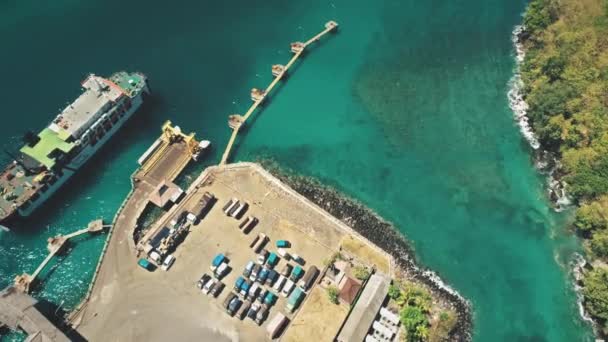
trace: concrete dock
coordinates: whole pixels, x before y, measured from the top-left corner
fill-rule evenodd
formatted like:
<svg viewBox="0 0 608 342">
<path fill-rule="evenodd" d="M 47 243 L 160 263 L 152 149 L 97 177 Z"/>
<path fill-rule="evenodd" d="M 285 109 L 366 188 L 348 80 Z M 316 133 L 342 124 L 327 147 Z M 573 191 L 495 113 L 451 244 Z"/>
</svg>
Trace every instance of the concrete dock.
<svg viewBox="0 0 608 342">
<path fill-rule="evenodd" d="M 194 134 L 185 134 L 177 127 L 168 121 L 163 124 L 161 136 L 154 145 L 155 149 L 150 150 L 140 159 L 141 165 L 132 176 L 132 189 L 116 214 L 113 222 L 111 231 L 103 251 L 90 288 L 81 304 L 71 314 L 67 321 L 74 325 L 78 325 L 87 308 L 90 298 L 94 293 L 94 285 L 99 282 L 105 283 L 114 278 L 116 274 L 120 274 L 134 265 L 136 251 L 133 236 L 138 220 L 150 202 L 150 197 L 159 184 L 165 182 L 172 182 L 179 176 L 196 154 L 200 152 L 198 148 L 198 142 L 194 138 Z"/>
<path fill-rule="evenodd" d="M 27 341 L 53 342 L 69 342 L 70 340 L 67 336 L 47 319 L 37 308 L 37 300 L 30 296 L 12 287 L 7 288 L 7 289 L 0 291 L 0 326 L 5 325 L 15 331 L 20 330 L 24 332 L 28 335 Z"/>
<path fill-rule="evenodd" d="M 292 249 L 305 259 L 307 268 L 314 265 L 321 269 L 325 260 L 338 251 L 348 253 L 387 274 L 392 274 L 392 258 L 345 225 L 279 181 L 258 165 L 249 163 L 241 163 L 207 168 L 188 189 L 186 197 L 156 222 L 155 226 L 162 226 L 177 212 L 191 209 L 207 191 L 214 194 L 219 200 L 206 217 L 192 228 L 186 239 L 173 254 L 178 261 L 167 273 L 161 270 L 149 273 L 138 266 L 128 241 L 133 236 L 127 231 L 115 230 L 86 308 L 78 322 L 77 329 L 86 338 L 92 340 L 136 340 L 159 341 L 170 339 L 228 341 L 232 340 L 267 341 L 265 326 L 259 327 L 249 320 L 241 321 L 226 315 L 221 303 L 247 261 L 256 256 L 247 246 L 253 237 L 262 232 L 271 238 L 268 249 L 280 238 L 293 242 Z M 326 325 L 313 334 L 321 340 L 335 336 L 343 319 L 347 316 L 349 306 L 338 306 L 327 303 L 325 293 L 318 288 L 296 316 L 288 316 L 296 322 L 308 322 L 294 324 L 288 331 L 287 340 L 295 342 L 322 324 Z M 202 294 L 194 285 L 203 272 L 209 272 L 208 266 L 215 253 L 226 253 L 234 270 L 223 280 L 227 287 L 217 299 Z M 225 215 L 220 207 L 233 196 L 246 201 L 251 205 L 246 215 L 254 215 L 261 221 L 250 234 L 245 234 L 237 228 L 239 221 Z M 282 311 L 286 300 L 281 297 L 271 313 Z M 332 317 L 315 314 L 316 310 L 322 310 Z"/>
</svg>

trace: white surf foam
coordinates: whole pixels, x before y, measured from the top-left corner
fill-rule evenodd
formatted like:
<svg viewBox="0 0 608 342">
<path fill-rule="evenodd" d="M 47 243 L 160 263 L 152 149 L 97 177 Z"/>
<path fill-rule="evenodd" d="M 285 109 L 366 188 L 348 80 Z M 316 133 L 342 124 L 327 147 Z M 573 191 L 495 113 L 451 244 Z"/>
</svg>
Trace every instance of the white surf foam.
<svg viewBox="0 0 608 342">
<path fill-rule="evenodd" d="M 512 39 L 516 52 L 516 65 L 515 74 L 509 82 L 509 89 L 508 93 L 509 105 L 512 110 L 523 135 L 533 149 L 538 150 L 540 147 L 540 143 L 536 137 L 531 127 L 527 113 L 529 108 L 523 97 L 523 83 L 520 72 L 521 63 L 524 61 L 525 55 L 524 47 L 519 38 L 520 35 L 523 31 L 523 26 L 516 26 L 512 34 Z"/>
<path fill-rule="evenodd" d="M 597 328 L 595 323 L 591 317 L 589 316 L 584 308 L 583 301 L 582 288 L 579 284 L 579 282 L 583 277 L 582 270 L 586 263 L 586 261 L 583 256 L 577 253 L 574 257 L 572 270 L 573 270 L 574 283 L 574 287 L 577 298 L 577 304 L 580 316 L 583 320 L 591 324 L 594 329 Z"/>
<path fill-rule="evenodd" d="M 520 39 L 520 36 L 524 30 L 522 24 L 514 27 L 512 34 L 512 40 L 515 51 L 516 66 L 514 75 L 509 82 L 509 88 L 508 95 L 509 105 L 520 128 L 522 134 L 531 147 L 535 150 L 536 156 L 535 166 L 540 171 L 547 174 L 547 184 L 549 194 L 554 204 L 554 209 L 559 212 L 564 210 L 570 206 L 572 202 L 565 189 L 567 184 L 556 177 L 555 173 L 560 167 L 559 161 L 552 155 L 546 151 L 541 150 L 541 145 L 532 128 L 527 114 L 529 107 L 525 100 L 523 95 L 524 83 L 521 77 L 521 67 L 526 55 L 523 44 Z"/>
</svg>

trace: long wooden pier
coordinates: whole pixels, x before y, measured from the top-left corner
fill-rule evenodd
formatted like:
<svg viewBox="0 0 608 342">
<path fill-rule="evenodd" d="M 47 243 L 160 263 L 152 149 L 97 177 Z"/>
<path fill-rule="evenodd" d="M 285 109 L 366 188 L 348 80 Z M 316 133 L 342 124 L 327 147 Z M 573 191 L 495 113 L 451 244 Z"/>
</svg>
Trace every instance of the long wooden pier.
<svg viewBox="0 0 608 342">
<path fill-rule="evenodd" d="M 232 148 L 238 134 L 240 128 L 258 107 L 281 79 L 284 77 L 289 69 L 304 52 L 308 46 L 321 39 L 324 35 L 338 29 L 338 24 L 334 21 L 330 21 L 325 24 L 325 29 L 305 42 L 295 42 L 291 44 L 291 52 L 294 54 L 290 60 L 285 66 L 277 65 L 273 66 L 272 70 L 274 79 L 264 91 L 260 91 L 256 89 L 252 89 L 252 99 L 254 102 L 247 112 L 242 116 L 235 116 L 231 118 L 230 125 L 233 131 L 221 160 L 220 165 L 225 164 L 228 160 Z"/>
<path fill-rule="evenodd" d="M 47 265 L 52 259 L 52 258 L 62 250 L 68 240 L 77 236 L 87 233 L 96 233 L 109 226 L 103 224 L 102 219 L 93 221 L 85 228 L 66 235 L 53 237 L 49 238 L 47 246 L 49 253 L 47 256 L 31 275 L 26 273 L 20 275 L 15 278 L 15 288 L 25 293 L 29 292 L 31 286 L 36 280 L 39 274 Z"/>
</svg>

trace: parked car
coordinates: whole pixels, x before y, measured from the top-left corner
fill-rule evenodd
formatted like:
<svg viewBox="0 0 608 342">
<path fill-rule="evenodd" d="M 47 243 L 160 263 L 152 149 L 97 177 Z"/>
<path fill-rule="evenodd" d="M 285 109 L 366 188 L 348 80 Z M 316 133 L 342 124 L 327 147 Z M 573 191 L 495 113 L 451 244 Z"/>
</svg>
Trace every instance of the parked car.
<svg viewBox="0 0 608 342">
<path fill-rule="evenodd" d="M 300 266 L 296 266 L 293 271 L 290 277 L 291 280 L 295 282 L 296 282 L 304 275 L 304 271 Z"/>
<path fill-rule="evenodd" d="M 264 266 L 258 275 L 257 280 L 259 283 L 264 284 L 267 278 L 270 270 L 265 267 Z"/>
<path fill-rule="evenodd" d="M 232 301 L 234 299 L 238 297 L 233 293 L 231 293 L 233 292 L 229 293 L 224 301 L 223 305 L 224 309 L 228 310 L 229 305 Z"/>
<path fill-rule="evenodd" d="M 175 261 L 175 257 L 172 255 L 168 255 L 164 260 L 162 265 L 161 268 L 165 271 L 166 271 L 172 266 Z"/>
<path fill-rule="evenodd" d="M 251 274 L 249 278 L 250 280 L 254 281 L 257 279 L 258 275 L 260 272 L 262 268 L 260 265 L 256 264 L 255 264 L 252 270 Z"/>
<path fill-rule="evenodd" d="M 251 286 L 251 282 L 249 280 L 245 280 L 242 285 L 240 289 L 240 293 L 244 298 L 246 297 L 249 290 Z"/>
<path fill-rule="evenodd" d="M 304 259 L 300 257 L 300 256 L 296 254 L 292 254 L 291 256 L 292 260 L 293 260 L 297 263 L 301 265 L 304 265 L 305 263 Z"/>
<path fill-rule="evenodd" d="M 245 280 L 242 276 L 239 276 L 236 280 L 235 282 L 234 289 L 236 292 L 240 291 L 241 288 Z"/>
<path fill-rule="evenodd" d="M 283 284 L 284 285 L 287 278 L 285 276 L 281 275 L 275 283 L 273 287 L 274 290 L 278 292 L 283 288 Z"/>
<path fill-rule="evenodd" d="M 241 306 L 242 302 L 238 297 L 234 297 L 231 301 L 228 306 L 227 311 L 229 315 L 234 316 L 234 315 L 239 308 Z"/>
<path fill-rule="evenodd" d="M 211 271 L 215 271 L 226 259 L 225 255 L 221 253 L 219 254 L 217 254 L 212 261 L 212 262 L 210 267 Z"/>
<path fill-rule="evenodd" d="M 259 292 L 261 288 L 259 284 L 258 283 L 254 283 L 250 288 L 248 292 L 248 299 L 251 299 L 249 300 L 254 301 Z"/>
<path fill-rule="evenodd" d="M 270 306 L 274 305 L 277 300 L 278 296 L 273 293 L 269 291 L 267 291 L 267 293 L 265 297 L 264 298 L 264 304 L 268 306 Z"/>
<path fill-rule="evenodd" d="M 286 260 L 290 260 L 291 256 L 290 255 L 285 249 L 281 248 L 280 247 L 277 251 L 278 255 L 279 255 L 285 259 Z"/>
<path fill-rule="evenodd" d="M 219 282 L 217 279 L 212 278 L 206 283 L 202 289 L 202 292 L 205 294 L 209 294 L 209 293 L 213 287 L 214 289 L 215 284 Z"/>
<path fill-rule="evenodd" d="M 257 313 L 256 316 L 255 322 L 260 326 L 267 317 L 268 313 L 268 308 L 262 306 Z"/>
<path fill-rule="evenodd" d="M 249 261 L 245 267 L 243 272 L 243 276 L 245 277 L 249 277 L 252 271 L 255 264 L 253 261 Z"/>
<path fill-rule="evenodd" d="M 289 277 L 291 274 L 293 267 L 293 266 L 289 264 L 285 264 L 285 265 L 281 271 L 281 274 L 286 277 Z"/>
<path fill-rule="evenodd" d="M 203 288 L 212 278 L 211 276 L 205 273 L 206 274 L 203 274 L 197 283 L 197 287 L 200 289 L 204 289 Z"/>
<path fill-rule="evenodd" d="M 290 294 L 294 287 L 294 282 L 290 280 L 287 280 L 284 286 L 282 292 L 281 290 L 281 294 L 283 297 L 287 297 Z"/>
<path fill-rule="evenodd" d="M 228 264 L 225 262 L 222 263 L 222 264 L 218 266 L 216 270 L 214 272 L 214 276 L 219 279 L 221 279 L 228 273 L 229 267 L 228 269 Z"/>
<path fill-rule="evenodd" d="M 266 261 L 268 266 L 271 268 L 275 266 L 280 260 L 278 256 L 273 252 L 271 252 L 268 257 Z"/>
<path fill-rule="evenodd" d="M 263 303 L 264 299 L 269 291 L 268 290 L 262 289 L 256 298 L 258 302 Z"/>
<path fill-rule="evenodd" d="M 214 297 L 218 297 L 220 293 L 221 293 L 225 286 L 224 282 L 218 281 L 210 292 L 210 294 Z"/>
<path fill-rule="evenodd" d="M 276 243 L 277 248 L 289 248 L 290 246 L 290 245 L 289 241 L 285 240 L 277 240 Z"/>
<path fill-rule="evenodd" d="M 246 316 L 250 318 L 255 321 L 258 310 L 261 308 L 261 305 L 257 303 L 252 303 L 252 304 Z"/>
<path fill-rule="evenodd" d="M 266 258 L 267 260 L 269 254 L 267 250 L 266 249 L 262 249 L 258 255 L 257 258 L 257 263 L 261 265 L 262 265 L 266 262 Z"/>
<path fill-rule="evenodd" d="M 148 271 L 152 271 L 154 267 L 147 259 L 141 258 L 138 261 L 138 265 L 142 268 Z"/>
<path fill-rule="evenodd" d="M 272 286 L 276 280 L 277 280 L 279 275 L 277 271 L 270 269 L 266 281 L 266 285 Z"/>
<path fill-rule="evenodd" d="M 251 306 L 251 302 L 249 301 L 243 301 L 242 305 L 241 306 L 237 312 L 235 316 L 242 320 L 244 319 Z"/>
</svg>

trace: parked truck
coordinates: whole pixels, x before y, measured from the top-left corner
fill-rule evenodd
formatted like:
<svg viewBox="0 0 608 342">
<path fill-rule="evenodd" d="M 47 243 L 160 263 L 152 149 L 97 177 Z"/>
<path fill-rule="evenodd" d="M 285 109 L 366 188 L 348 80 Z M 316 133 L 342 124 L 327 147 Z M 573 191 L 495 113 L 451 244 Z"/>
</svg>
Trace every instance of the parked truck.
<svg viewBox="0 0 608 342">
<path fill-rule="evenodd" d="M 286 309 L 289 313 L 293 313 L 299 306 L 304 298 L 305 294 L 303 290 L 299 287 L 296 287 L 293 291 L 289 297 L 286 305 Z"/>
<path fill-rule="evenodd" d="M 269 322 L 266 328 L 269 338 L 272 339 L 278 338 L 281 334 L 285 326 L 289 323 L 289 319 L 282 313 L 278 312 Z"/>
<path fill-rule="evenodd" d="M 269 239 L 265 234 L 261 233 L 260 233 L 257 241 L 253 247 L 253 249 L 255 253 L 259 253 L 263 248 Z"/>
<path fill-rule="evenodd" d="M 300 282 L 300 286 L 306 291 L 308 291 L 312 286 L 317 277 L 320 272 L 317 267 L 313 265 L 308 270 Z"/>
</svg>

